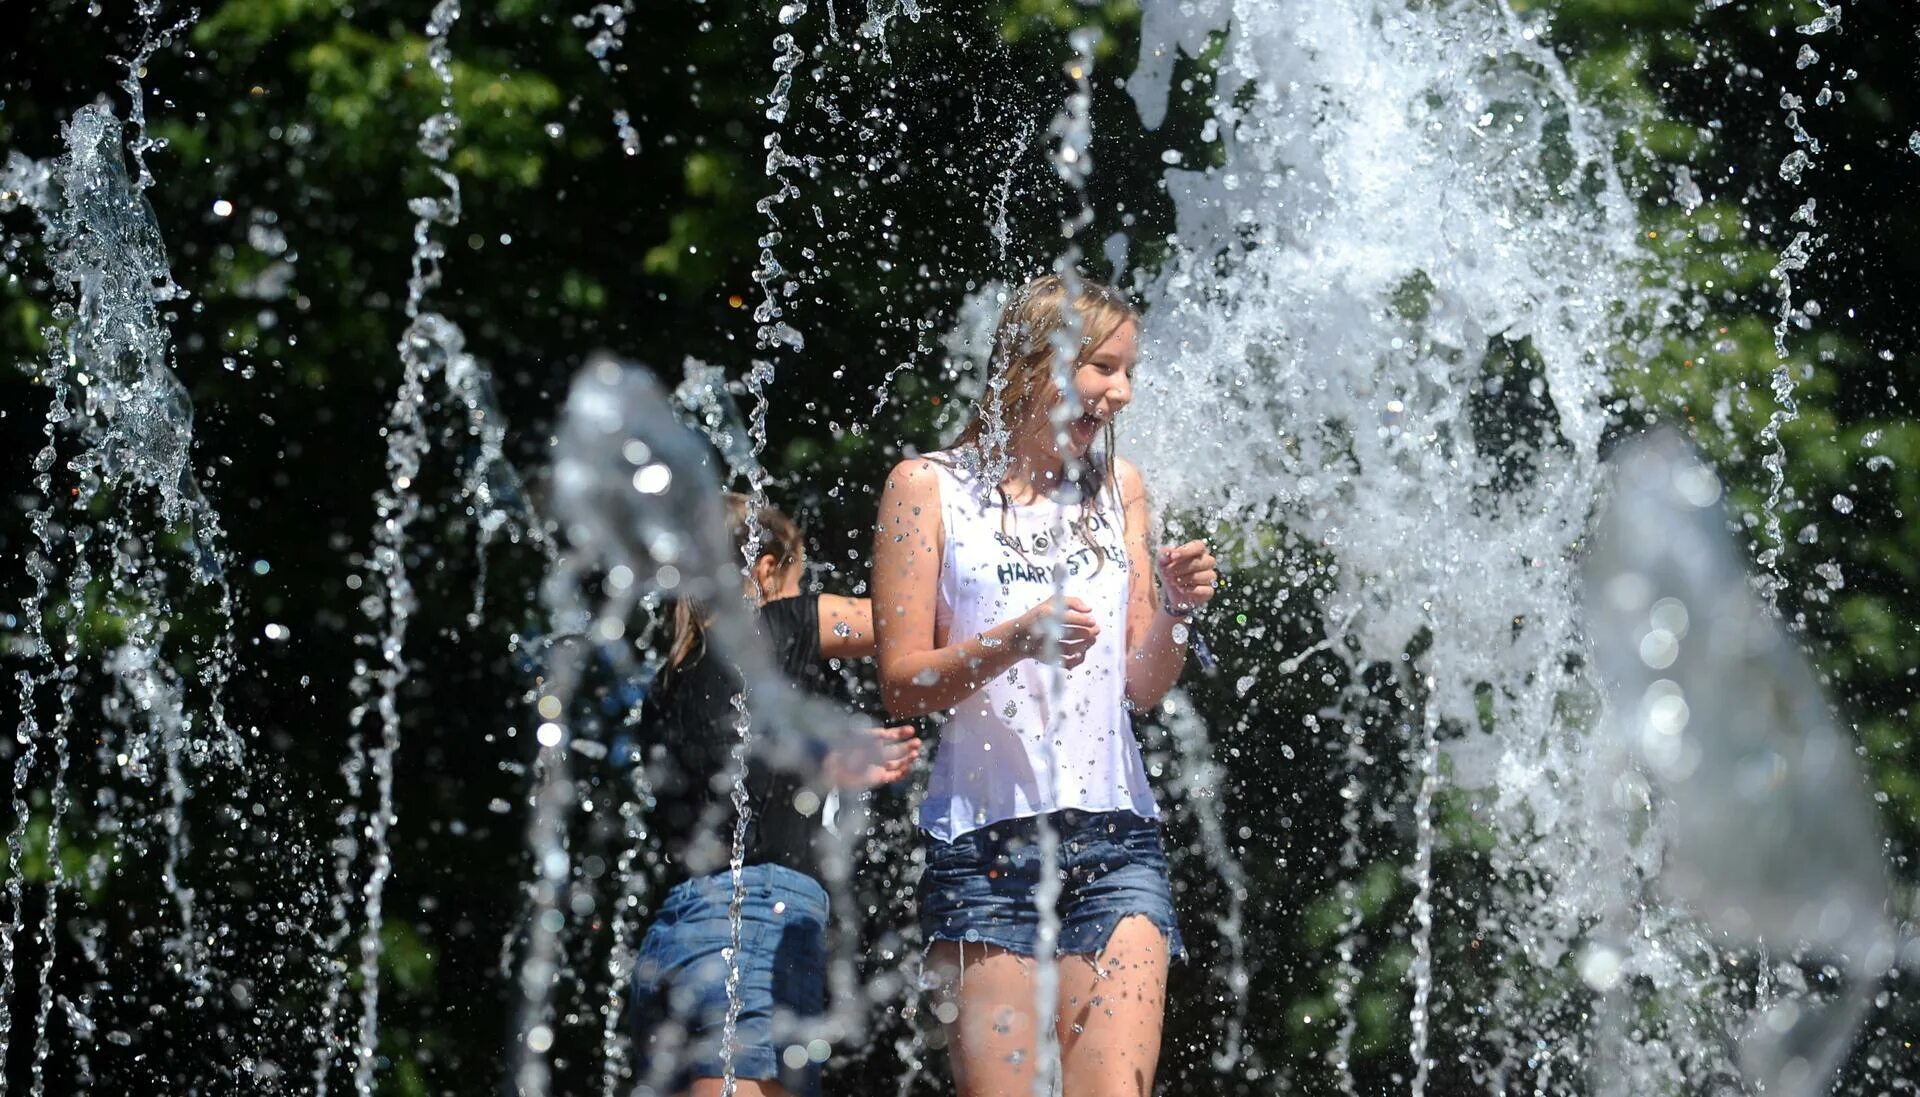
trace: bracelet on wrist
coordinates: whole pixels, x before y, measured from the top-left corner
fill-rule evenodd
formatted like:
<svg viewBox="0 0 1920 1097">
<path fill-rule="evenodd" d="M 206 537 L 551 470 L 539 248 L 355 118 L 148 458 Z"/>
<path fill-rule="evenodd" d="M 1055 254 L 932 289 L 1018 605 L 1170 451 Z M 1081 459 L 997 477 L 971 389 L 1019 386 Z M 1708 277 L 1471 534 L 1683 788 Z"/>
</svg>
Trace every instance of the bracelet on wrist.
<svg viewBox="0 0 1920 1097">
<path fill-rule="evenodd" d="M 1184 621 L 1190 619 L 1199 607 L 1190 606 L 1181 608 L 1176 608 L 1170 603 L 1163 599 L 1160 606 L 1162 612 L 1178 621 Z"/>
</svg>

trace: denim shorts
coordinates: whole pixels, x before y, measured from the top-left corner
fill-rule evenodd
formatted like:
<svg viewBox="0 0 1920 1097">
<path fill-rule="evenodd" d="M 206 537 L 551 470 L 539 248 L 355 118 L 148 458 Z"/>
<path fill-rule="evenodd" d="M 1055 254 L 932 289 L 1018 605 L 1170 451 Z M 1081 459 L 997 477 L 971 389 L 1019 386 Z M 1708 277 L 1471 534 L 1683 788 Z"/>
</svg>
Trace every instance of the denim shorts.
<svg viewBox="0 0 1920 1097">
<path fill-rule="evenodd" d="M 808 1022 L 825 1011 L 827 893 L 814 878 L 782 865 L 749 865 L 743 873 L 738 995 L 741 1000 L 732 1061 L 736 1078 L 778 1081 L 797 1097 L 818 1097 L 821 1067 L 831 1049 Z M 670 891 L 646 933 L 636 957 L 630 1007 L 637 1043 L 637 1078 L 666 1094 L 683 1092 L 695 1078 L 724 1076 L 721 1039 L 728 1008 L 726 950 L 732 946 L 729 906 L 734 889 L 730 871 L 684 882 Z"/>
<path fill-rule="evenodd" d="M 1102 952 L 1122 917 L 1144 915 L 1167 937 L 1170 957 L 1185 959 L 1185 951 L 1172 901 L 1169 873 L 1158 822 L 1123 811 L 1097 813 L 1069 810 L 1047 815 L 1059 840 L 1058 953 L 1096 955 Z M 1035 896 L 1042 864 L 1037 817 L 994 822 L 947 842 L 929 839 L 925 866 L 919 886 L 920 921 L 925 940 L 991 944 L 1025 956 L 1035 956 L 1040 914 Z"/>
</svg>

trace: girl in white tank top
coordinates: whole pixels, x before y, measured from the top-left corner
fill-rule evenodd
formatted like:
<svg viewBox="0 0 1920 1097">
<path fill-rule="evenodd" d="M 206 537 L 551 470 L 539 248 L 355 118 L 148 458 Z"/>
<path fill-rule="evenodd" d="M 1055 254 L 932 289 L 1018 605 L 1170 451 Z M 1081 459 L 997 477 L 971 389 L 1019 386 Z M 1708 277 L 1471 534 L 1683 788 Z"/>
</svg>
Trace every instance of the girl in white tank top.
<svg viewBox="0 0 1920 1097">
<path fill-rule="evenodd" d="M 1064 1095 L 1153 1090 L 1168 958 L 1182 953 L 1154 803 L 1128 712 L 1156 706 L 1183 669 L 1188 616 L 1213 596 L 1215 563 L 1204 542 L 1150 549 L 1149 513 L 1140 474 L 1114 455 L 1112 420 L 1131 401 L 1138 318 L 1118 292 L 1090 282 L 1047 276 L 1016 290 L 996 329 L 989 392 L 952 449 L 896 466 L 882 495 L 874 555 L 873 604 L 883 698 L 901 720 L 944 713 L 920 824 L 929 837 L 919 899 L 930 967 L 947 997 L 933 1011 L 945 1023 L 960 1097 L 1027 1090 L 1036 1067 L 1040 1033 L 1071 1008 L 1079 1023 L 1060 1028 L 1060 1079 Z M 1057 958 L 1058 997 L 1046 1011 L 1036 1009 L 1031 964 L 1041 954 Z M 1054 920 L 1043 919 L 1038 896 L 1048 869 L 1058 893 Z M 1052 857 L 1039 856 L 1041 829 L 1059 839 Z M 1056 346 L 1074 350 L 1072 361 L 1055 363 Z"/>
<path fill-rule="evenodd" d="M 1029 660 L 994 678 L 949 711 L 919 823 L 932 838 L 947 842 L 990 823 L 1072 808 L 1093 811 L 1126 810 L 1148 820 L 1158 816 L 1126 705 L 1124 640 L 1130 573 L 1123 536 L 1124 514 L 1115 486 L 1106 483 L 1083 504 L 1073 492 L 1067 500 L 1043 499 L 1015 506 L 966 465 L 968 454 L 951 452 L 929 456 L 938 484 L 943 541 L 934 640 L 943 647 L 949 638 L 979 635 L 1054 595 L 1058 568 L 1062 592 L 1085 602 L 1100 628 L 1082 664 L 1070 670 Z"/>
</svg>

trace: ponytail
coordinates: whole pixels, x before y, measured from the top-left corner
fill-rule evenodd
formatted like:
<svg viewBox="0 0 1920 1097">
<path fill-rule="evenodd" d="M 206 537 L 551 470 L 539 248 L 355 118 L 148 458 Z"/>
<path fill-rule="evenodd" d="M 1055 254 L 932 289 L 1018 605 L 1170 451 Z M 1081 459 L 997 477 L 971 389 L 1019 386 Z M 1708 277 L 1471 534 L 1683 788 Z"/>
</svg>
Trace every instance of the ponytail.
<svg viewBox="0 0 1920 1097">
<path fill-rule="evenodd" d="M 703 651 L 705 632 L 712 619 L 712 610 L 686 597 L 673 601 L 671 612 L 671 639 L 660 676 L 664 680 L 692 661 Z M 757 516 L 763 535 L 759 551 L 760 558 L 774 557 L 776 571 L 784 571 L 803 556 L 804 539 L 798 526 L 785 514 L 771 505 L 762 505 Z M 730 539 L 737 552 L 744 552 L 749 532 L 749 499 L 737 493 L 726 492 L 724 502 Z"/>
</svg>

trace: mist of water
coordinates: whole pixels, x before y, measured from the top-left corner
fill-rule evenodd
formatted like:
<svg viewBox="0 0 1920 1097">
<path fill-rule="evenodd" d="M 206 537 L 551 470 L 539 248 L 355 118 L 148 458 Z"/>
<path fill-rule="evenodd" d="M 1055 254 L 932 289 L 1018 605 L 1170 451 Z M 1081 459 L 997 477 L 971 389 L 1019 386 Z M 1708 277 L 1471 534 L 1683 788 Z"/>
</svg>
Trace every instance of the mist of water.
<svg viewBox="0 0 1920 1097">
<path fill-rule="evenodd" d="M 1432 1015 L 1435 803 L 1454 788 L 1475 792 L 1500 840 L 1490 859 L 1500 878 L 1487 926 L 1540 970 L 1556 966 L 1606 912 L 1617 910 L 1636 853 L 1594 768 L 1575 565 L 1602 484 L 1599 456 L 1617 371 L 1633 366 L 1665 304 L 1645 283 L 1637 220 L 1612 160 L 1616 134 L 1584 107 L 1534 28 L 1501 5 L 1392 6 L 1367 0 L 1278 6 L 1220 1 L 1146 8 L 1141 62 L 1129 85 L 1149 126 L 1162 120 L 1176 53 L 1198 56 L 1213 34 L 1225 34 L 1208 128 L 1217 167 L 1168 170 L 1181 232 L 1175 257 L 1147 286 L 1151 320 L 1138 401 L 1155 412 L 1123 423 L 1124 438 L 1165 506 L 1286 530 L 1326 562 L 1318 609 L 1328 639 L 1354 678 L 1389 670 L 1408 714 L 1394 743 L 1365 728 L 1362 694 L 1322 715 L 1356 737 L 1342 764 L 1366 768 L 1381 751 L 1406 752 L 1412 775 L 1402 801 L 1413 820 L 1412 1093 L 1420 1093 L 1447 1021 Z M 1510 1086 L 1534 1042 L 1579 1048 L 1591 1034 L 1550 1021 L 1523 971 L 1504 974 L 1496 1030 L 1447 1038 L 1486 1058 L 1478 1069 Z M 1540 1066 L 1529 1082 L 1554 1093 L 1581 1080 Z M 1638 929 L 1657 935 L 1668 916 L 1656 908 Z M 1695 1035 L 1693 1048 L 1711 1060 L 1710 1037 Z M 1244 562 L 1294 567 L 1283 554 Z"/>
<path fill-rule="evenodd" d="M 1663 896 L 1696 912 L 1731 939 L 1759 945 L 1772 955 L 1832 964 L 1845 975 L 1833 999 L 1791 994 L 1757 1012 L 1744 1038 L 1740 1066 L 1758 1092 L 1781 1097 L 1826 1093 L 1836 1066 L 1896 952 L 1882 840 L 1849 737 L 1838 727 L 1804 657 L 1759 597 L 1728 535 L 1719 478 L 1674 434 L 1640 441 L 1621 458 L 1589 565 L 1588 600 L 1595 654 L 1612 693 L 1608 722 L 1618 753 L 1633 761 L 1615 784 L 1658 819 L 1663 856 L 1657 883 Z"/>
</svg>

